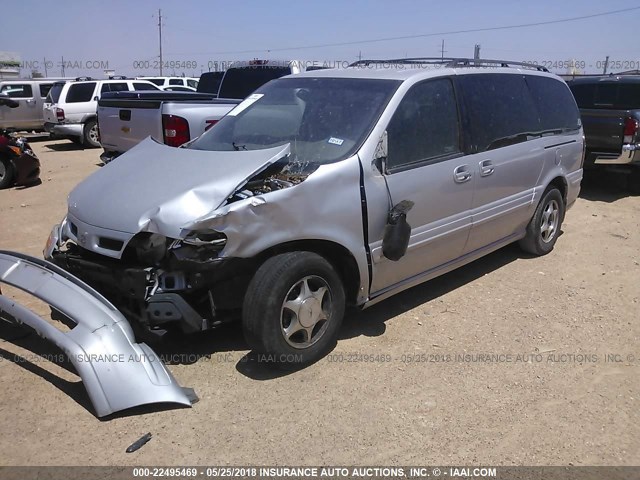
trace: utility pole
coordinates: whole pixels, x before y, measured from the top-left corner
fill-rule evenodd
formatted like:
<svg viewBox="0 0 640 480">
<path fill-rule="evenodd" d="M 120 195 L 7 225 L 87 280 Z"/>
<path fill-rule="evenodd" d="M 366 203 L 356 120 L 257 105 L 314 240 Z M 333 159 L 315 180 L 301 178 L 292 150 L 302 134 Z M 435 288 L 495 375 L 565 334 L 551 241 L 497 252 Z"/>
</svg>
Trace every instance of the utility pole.
<svg viewBox="0 0 640 480">
<path fill-rule="evenodd" d="M 604 65 L 603 74 L 606 74 L 607 72 L 609 60 L 609 56 L 607 54 Z"/>
<path fill-rule="evenodd" d="M 65 75 L 65 69 L 64 62 L 64 58 L 62 55 L 61 62 L 61 75 L 64 79 Z"/>
<path fill-rule="evenodd" d="M 47 69 L 47 64 L 46 57 L 43 58 L 44 64 L 45 74 L 45 78 L 49 77 L 48 76 Z"/>
<path fill-rule="evenodd" d="M 162 18 L 161 9 L 159 9 L 158 12 L 158 17 L 159 39 L 159 66 L 160 76 L 162 76 L 163 72 L 163 66 L 162 45 Z"/>
<path fill-rule="evenodd" d="M 443 38 L 441 45 L 441 60 L 445 59 L 444 58 L 444 53 L 446 53 L 445 46 L 445 41 Z"/>
<path fill-rule="evenodd" d="M 480 48 L 481 48 L 480 44 L 475 44 L 474 51 L 474 60 L 479 60 L 480 58 Z"/>
</svg>

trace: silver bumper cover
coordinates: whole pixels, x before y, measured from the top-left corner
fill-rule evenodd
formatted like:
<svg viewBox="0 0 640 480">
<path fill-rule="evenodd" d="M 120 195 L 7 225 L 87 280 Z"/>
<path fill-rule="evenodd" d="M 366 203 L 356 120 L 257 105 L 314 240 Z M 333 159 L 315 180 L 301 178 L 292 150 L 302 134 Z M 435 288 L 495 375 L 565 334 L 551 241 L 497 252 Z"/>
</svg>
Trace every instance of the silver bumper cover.
<svg viewBox="0 0 640 480">
<path fill-rule="evenodd" d="M 131 327 L 124 317 L 111 303 L 90 287 L 75 277 L 49 262 L 14 252 L 0 251 L 0 281 L 29 293 L 61 312 L 78 325 L 64 333 L 28 309 L 0 294 L 0 317 L 8 321 L 27 325 L 35 330 L 40 336 L 49 340 L 65 352 L 83 382 L 98 418 L 136 406 L 154 403 L 174 403 L 189 406 L 197 399 L 192 389 L 182 389 L 154 351 L 144 343 L 136 343 Z"/>
</svg>

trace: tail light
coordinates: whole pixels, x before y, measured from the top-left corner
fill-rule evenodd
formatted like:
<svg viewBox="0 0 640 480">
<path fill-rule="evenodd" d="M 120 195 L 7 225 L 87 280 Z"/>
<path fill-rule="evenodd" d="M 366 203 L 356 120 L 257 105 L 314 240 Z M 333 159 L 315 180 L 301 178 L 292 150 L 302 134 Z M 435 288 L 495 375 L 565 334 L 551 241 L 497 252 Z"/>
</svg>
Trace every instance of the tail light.
<svg viewBox="0 0 640 480">
<path fill-rule="evenodd" d="M 185 143 L 190 140 L 190 134 L 188 121 L 180 116 L 166 114 L 162 114 L 162 119 L 164 139 L 164 143 L 167 145 L 177 147 Z"/>
<path fill-rule="evenodd" d="M 60 108 L 56 108 L 56 117 L 59 122 L 64 121 L 65 119 L 65 115 L 64 110 Z"/>
<path fill-rule="evenodd" d="M 623 144 L 629 144 L 634 143 L 636 135 L 638 132 L 639 127 L 639 123 L 637 119 L 630 117 L 626 117 L 624 125 L 624 137 Z"/>
</svg>

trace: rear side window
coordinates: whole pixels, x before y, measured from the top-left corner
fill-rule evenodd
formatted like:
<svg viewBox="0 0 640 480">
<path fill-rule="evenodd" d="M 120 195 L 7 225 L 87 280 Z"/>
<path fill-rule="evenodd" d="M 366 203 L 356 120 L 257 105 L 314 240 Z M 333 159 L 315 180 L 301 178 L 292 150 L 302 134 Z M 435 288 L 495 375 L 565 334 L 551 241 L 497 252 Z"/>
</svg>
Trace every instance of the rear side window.
<svg viewBox="0 0 640 480">
<path fill-rule="evenodd" d="M 5 93 L 10 97 L 15 98 L 29 98 L 33 97 L 32 87 L 28 84 L 10 84 L 2 86 L 0 92 Z"/>
<path fill-rule="evenodd" d="M 387 128 L 388 140 L 388 152 L 387 165 L 391 170 L 453 154 L 460 152 L 459 139 L 459 127 L 457 106 L 452 83 L 446 78 L 421 83 L 411 88 L 402 100 Z"/>
<path fill-rule="evenodd" d="M 66 101 L 68 103 L 72 103 L 87 102 L 92 100 L 94 91 L 96 86 L 96 82 L 89 82 L 87 83 L 80 83 L 74 84 L 70 86 L 67 94 Z"/>
<path fill-rule="evenodd" d="M 164 84 L 164 79 L 162 78 L 146 78 L 145 80 L 149 81 L 154 84 L 158 86 L 160 86 Z"/>
<path fill-rule="evenodd" d="M 128 87 L 127 83 L 122 82 L 124 83 L 104 83 L 101 88 L 101 93 L 110 92 L 128 91 Z"/>
<path fill-rule="evenodd" d="M 537 105 L 540 116 L 541 130 L 545 131 L 552 130 L 574 130 L 579 128 L 580 124 L 579 120 L 580 116 L 576 104 L 570 91 L 563 83 L 552 78 L 531 75 L 526 77 L 526 81 L 533 98 Z"/>
<path fill-rule="evenodd" d="M 170 85 L 183 85 L 183 80 L 181 79 L 170 79 L 169 82 Z"/>
<path fill-rule="evenodd" d="M 53 86 L 53 84 L 39 84 L 39 89 L 41 98 L 43 98 L 47 97 L 49 92 Z"/>
<path fill-rule="evenodd" d="M 134 90 L 138 91 L 141 90 L 158 90 L 158 88 L 148 83 L 142 82 L 133 82 L 133 86 Z"/>
<path fill-rule="evenodd" d="M 522 142 L 535 138 L 537 133 L 541 130 L 539 115 L 535 104 L 525 82 L 524 76 L 516 74 L 472 74 L 460 76 L 460 82 L 463 88 L 466 107 L 471 124 L 471 131 L 473 138 L 474 151 L 481 152 Z"/>
</svg>

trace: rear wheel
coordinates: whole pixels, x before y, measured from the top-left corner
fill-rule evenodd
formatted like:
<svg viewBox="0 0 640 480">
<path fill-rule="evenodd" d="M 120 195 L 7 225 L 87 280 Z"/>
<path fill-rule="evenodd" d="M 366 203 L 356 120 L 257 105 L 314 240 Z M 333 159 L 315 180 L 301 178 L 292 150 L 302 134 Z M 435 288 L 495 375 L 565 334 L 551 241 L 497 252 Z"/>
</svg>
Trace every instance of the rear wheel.
<svg viewBox="0 0 640 480">
<path fill-rule="evenodd" d="M 259 268 L 249 285 L 243 304 L 243 328 L 246 339 L 252 349 L 265 355 L 264 360 L 281 368 L 295 368 L 309 364 L 323 357 L 334 344 L 344 315 L 345 303 L 344 289 L 340 277 L 330 263 L 319 255 L 309 252 L 289 252 L 272 257 Z"/>
<path fill-rule="evenodd" d="M 0 158 L 0 189 L 9 188 L 13 183 L 14 179 L 14 175 L 13 166 L 10 160 L 4 158 Z"/>
<path fill-rule="evenodd" d="M 85 146 L 91 147 L 95 148 L 100 147 L 99 135 L 97 123 L 95 120 L 89 120 L 84 126 L 83 134 L 83 138 Z"/>
<path fill-rule="evenodd" d="M 548 253 L 553 249 L 559 235 L 562 222 L 564 218 L 565 208 L 564 201 L 562 195 L 558 189 L 554 187 L 549 187 L 545 192 L 533 216 L 526 229 L 526 236 L 519 243 L 520 247 L 525 251 L 532 254 L 540 256 Z"/>
</svg>

